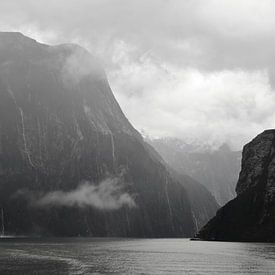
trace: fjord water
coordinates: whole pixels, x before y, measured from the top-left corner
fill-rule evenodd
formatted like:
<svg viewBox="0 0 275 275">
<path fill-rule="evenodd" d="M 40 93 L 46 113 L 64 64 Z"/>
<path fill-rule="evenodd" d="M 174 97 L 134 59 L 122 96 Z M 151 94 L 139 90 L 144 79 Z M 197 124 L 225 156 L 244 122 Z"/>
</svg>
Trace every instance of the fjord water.
<svg viewBox="0 0 275 275">
<path fill-rule="evenodd" d="M 274 274 L 275 270 L 275 244 L 255 243 L 214 242 L 194 241 L 190 241 L 187 239 L 139 239 L 74 238 L 70 239 L 0 239 L 0 274 Z"/>
</svg>

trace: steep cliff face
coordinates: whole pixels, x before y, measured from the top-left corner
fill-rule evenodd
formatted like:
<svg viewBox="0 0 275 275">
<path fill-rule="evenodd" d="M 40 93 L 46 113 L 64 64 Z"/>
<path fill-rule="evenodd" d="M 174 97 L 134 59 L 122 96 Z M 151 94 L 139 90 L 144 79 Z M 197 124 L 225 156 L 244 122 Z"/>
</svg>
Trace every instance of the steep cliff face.
<svg viewBox="0 0 275 275">
<path fill-rule="evenodd" d="M 191 207 L 192 215 L 195 225 L 195 231 L 198 232 L 210 219 L 214 217 L 219 207 L 219 206 L 215 199 L 207 189 L 201 184 L 190 177 L 186 175 L 181 174 L 176 171 L 172 170 L 171 173 L 175 178 L 178 181 L 183 185 L 188 195 Z"/>
<path fill-rule="evenodd" d="M 240 170 L 241 152 L 233 151 L 226 145 L 221 146 L 219 149 L 215 150 L 208 148 L 202 148 L 192 144 L 188 144 L 178 139 L 167 138 L 163 139 L 148 140 L 152 145 L 170 166 L 180 173 L 183 173 L 188 175 L 199 182 L 207 188 L 215 198 L 218 203 L 222 206 L 223 205 L 236 196 L 235 187 Z"/>
<path fill-rule="evenodd" d="M 201 238 L 206 239 L 244 241 L 275 241 L 275 130 L 266 130 L 245 146 L 243 150 L 242 161 L 242 167 L 236 189 L 237 194 L 237 198 L 231 201 L 218 211 L 217 215 L 203 228 L 199 234 Z"/>
<path fill-rule="evenodd" d="M 184 179 L 180 182 L 170 173 L 156 152 L 148 147 L 140 135 L 126 119 L 114 97 L 104 73 L 93 57 L 85 50 L 75 45 L 48 46 L 37 42 L 18 33 L 0 33 L 0 207 L 4 209 L 5 231 L 11 234 L 29 234 L 75 236 L 124 236 L 155 237 L 190 236 L 197 230 L 192 212 L 190 200 L 184 186 Z"/>
</svg>

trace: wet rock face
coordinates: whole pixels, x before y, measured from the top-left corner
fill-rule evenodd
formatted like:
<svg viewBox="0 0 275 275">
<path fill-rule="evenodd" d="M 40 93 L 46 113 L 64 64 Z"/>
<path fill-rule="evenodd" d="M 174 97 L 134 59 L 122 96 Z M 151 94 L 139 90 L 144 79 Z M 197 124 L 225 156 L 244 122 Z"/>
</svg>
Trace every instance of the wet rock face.
<svg viewBox="0 0 275 275">
<path fill-rule="evenodd" d="M 112 93 L 105 75 L 96 61 L 88 52 L 76 45 L 47 46 L 39 43 L 18 33 L 0 33 L 0 207 L 4 209 L 5 231 L 11 234 L 28 234 L 70 236 L 121 236 L 160 237 L 191 236 L 197 230 L 188 195 L 184 187 L 184 178 L 179 181 L 175 179 L 165 166 L 156 152 L 148 147 L 140 135 L 132 126 L 122 112 Z M 87 194 L 80 193 L 87 184 L 98 186 L 88 188 L 89 194 L 97 203 L 87 205 Z M 109 188 L 103 181 L 119 178 L 119 186 Z M 110 205 L 116 205 L 114 209 L 102 207 L 102 200 L 110 198 Z M 37 201 L 43 195 L 51 204 L 38 205 Z M 78 188 L 84 182 L 84 187 Z"/>
<path fill-rule="evenodd" d="M 238 240 L 261 241 L 275 241 L 275 130 L 266 130 L 245 146 L 243 150 L 242 167 L 236 189 L 237 194 L 237 198 L 231 201 L 217 212 L 217 216 L 206 225 L 199 234 L 203 239 Z"/>
<path fill-rule="evenodd" d="M 266 183 L 267 187 L 267 190 L 271 188 L 272 190 L 272 180 L 275 174 L 274 166 L 275 134 L 275 130 L 267 130 L 262 134 L 258 136 L 243 148 L 242 168 L 237 185 L 236 190 L 238 195 L 244 192 L 249 188 L 254 187 L 260 184 Z"/>
</svg>

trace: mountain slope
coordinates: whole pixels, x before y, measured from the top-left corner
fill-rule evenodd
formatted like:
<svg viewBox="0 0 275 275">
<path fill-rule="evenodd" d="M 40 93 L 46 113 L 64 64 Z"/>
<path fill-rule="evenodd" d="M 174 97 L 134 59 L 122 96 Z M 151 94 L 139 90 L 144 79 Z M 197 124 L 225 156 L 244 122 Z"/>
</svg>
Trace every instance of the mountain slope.
<svg viewBox="0 0 275 275">
<path fill-rule="evenodd" d="M 173 170 L 170 170 L 172 175 L 174 175 L 175 179 L 181 183 L 184 187 L 187 193 L 190 202 L 192 214 L 193 219 L 195 223 L 195 231 L 198 232 L 210 219 L 214 217 L 219 207 L 219 206 L 215 199 L 207 189 L 202 185 L 198 182 L 186 175 L 181 174 Z"/>
<path fill-rule="evenodd" d="M 0 33 L 0 207 L 4 209 L 5 231 L 11 234 L 28 234 L 70 236 L 120 236 L 161 237 L 190 236 L 197 230 L 188 195 L 183 185 L 185 178 L 180 182 L 170 173 L 156 152 L 148 147 L 140 135 L 132 126 L 122 112 L 112 93 L 105 75 L 95 59 L 85 50 L 75 45 L 48 46 L 37 42 L 18 33 Z"/>
<path fill-rule="evenodd" d="M 164 165 L 169 173 L 177 183 L 178 182 L 183 186 L 186 191 L 191 208 L 191 212 L 195 227 L 195 232 L 197 232 L 215 215 L 217 210 L 218 210 L 219 206 L 215 199 L 211 194 L 205 187 L 195 180 L 187 175 L 186 175 L 175 170 L 168 165 L 154 149 L 151 144 L 147 143 L 146 145 L 148 150 Z"/>
<path fill-rule="evenodd" d="M 198 236 L 204 239 L 209 240 L 249 241 L 275 241 L 275 168 L 275 130 L 266 130 L 255 138 L 244 147 L 242 157 L 242 167 L 239 179 L 236 187 L 237 197 L 219 210 L 216 215 L 201 231 Z"/>
<path fill-rule="evenodd" d="M 235 197 L 235 185 L 237 181 L 240 168 L 241 153 L 237 151 L 231 151 L 229 147 L 225 145 L 216 150 L 212 150 L 208 148 L 202 148 L 195 145 L 187 144 L 181 140 L 172 138 L 149 140 L 148 141 L 158 152 L 170 166 L 180 173 L 187 174 L 205 186 L 215 198 L 220 205 L 223 205 L 227 202 Z"/>
</svg>

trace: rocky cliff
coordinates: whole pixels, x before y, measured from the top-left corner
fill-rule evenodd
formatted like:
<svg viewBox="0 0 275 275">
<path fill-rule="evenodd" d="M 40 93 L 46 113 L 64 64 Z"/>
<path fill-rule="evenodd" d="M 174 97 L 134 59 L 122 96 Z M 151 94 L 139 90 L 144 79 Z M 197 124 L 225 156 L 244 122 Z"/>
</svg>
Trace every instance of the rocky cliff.
<svg viewBox="0 0 275 275">
<path fill-rule="evenodd" d="M 249 241 L 275 241 L 275 130 L 266 130 L 255 138 L 244 147 L 242 157 L 242 167 L 236 189 L 237 197 L 231 201 L 218 211 L 216 216 L 202 229 L 198 236 L 204 239 L 209 240 Z"/>
<path fill-rule="evenodd" d="M 188 192 L 184 189 L 186 178 L 177 179 L 168 170 L 157 153 L 144 142 L 141 136 L 132 126 L 122 112 L 113 95 L 104 72 L 96 60 L 84 49 L 75 45 L 48 46 L 37 42 L 19 33 L 0 33 L 0 206 L 4 211 L 4 221 L 5 231 L 10 234 L 24 234 L 66 236 L 118 236 L 163 237 L 189 236 L 195 233 L 197 228 Z M 214 214 L 217 205 L 213 202 L 214 207 L 204 210 L 204 219 L 209 218 Z M 211 200 L 211 196 L 206 195 L 206 200 Z"/>
</svg>

